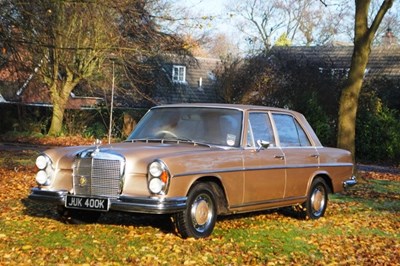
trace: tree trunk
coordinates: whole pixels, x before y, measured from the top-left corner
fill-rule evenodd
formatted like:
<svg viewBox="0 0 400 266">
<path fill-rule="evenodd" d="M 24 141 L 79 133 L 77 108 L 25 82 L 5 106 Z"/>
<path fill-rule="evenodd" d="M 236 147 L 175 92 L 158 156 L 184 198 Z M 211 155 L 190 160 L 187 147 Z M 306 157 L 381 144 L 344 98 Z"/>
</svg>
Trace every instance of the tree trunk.
<svg viewBox="0 0 400 266">
<path fill-rule="evenodd" d="M 342 92 L 339 104 L 337 146 L 340 148 L 346 149 L 352 152 L 353 160 L 355 159 L 356 114 L 357 114 L 358 101 L 371 48 L 371 44 L 378 28 L 385 14 L 392 6 L 394 0 L 383 0 L 380 8 L 373 19 L 371 25 L 368 25 L 368 17 L 370 4 L 371 0 L 355 0 L 356 13 L 355 14 L 355 26 L 354 49 L 351 61 L 351 65 L 349 75 L 345 87 Z"/>
<path fill-rule="evenodd" d="M 48 135 L 55 136 L 62 134 L 62 128 L 65 109 L 67 105 L 69 98 L 70 93 L 71 93 L 75 86 L 78 82 L 78 80 L 73 81 L 69 80 L 64 83 L 59 83 L 60 88 L 57 88 L 57 84 L 50 87 L 50 91 L 53 105 L 53 110 L 51 124 Z"/>
<path fill-rule="evenodd" d="M 370 50 L 368 45 L 363 45 L 365 46 L 355 48 L 353 53 L 351 65 L 356 67 L 351 67 L 346 85 L 342 92 L 339 104 L 338 134 L 337 145 L 339 147 L 351 151 L 354 159 L 355 152 L 356 118 L 359 97 L 363 81 L 365 71 L 368 61 Z"/>
<path fill-rule="evenodd" d="M 60 135 L 60 134 L 62 131 L 63 120 L 65 109 L 66 103 L 68 102 L 62 103 L 58 101 L 53 103 L 53 108 L 51 124 L 50 128 L 47 135 L 54 136 Z"/>
</svg>

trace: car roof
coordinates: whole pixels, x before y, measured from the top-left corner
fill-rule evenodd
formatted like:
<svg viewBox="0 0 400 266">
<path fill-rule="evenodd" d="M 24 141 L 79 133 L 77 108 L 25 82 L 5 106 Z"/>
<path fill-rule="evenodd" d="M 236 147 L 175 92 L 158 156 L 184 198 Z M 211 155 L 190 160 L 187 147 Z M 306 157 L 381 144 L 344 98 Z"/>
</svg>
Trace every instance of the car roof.
<svg viewBox="0 0 400 266">
<path fill-rule="evenodd" d="M 222 108 L 235 109 L 244 111 L 249 110 L 276 111 L 285 112 L 298 113 L 292 110 L 274 107 L 262 106 L 256 105 L 236 104 L 214 103 L 181 103 L 179 104 L 167 104 L 163 105 L 155 106 L 151 109 L 156 108 L 163 108 L 184 107 L 194 107 L 215 108 Z"/>
</svg>

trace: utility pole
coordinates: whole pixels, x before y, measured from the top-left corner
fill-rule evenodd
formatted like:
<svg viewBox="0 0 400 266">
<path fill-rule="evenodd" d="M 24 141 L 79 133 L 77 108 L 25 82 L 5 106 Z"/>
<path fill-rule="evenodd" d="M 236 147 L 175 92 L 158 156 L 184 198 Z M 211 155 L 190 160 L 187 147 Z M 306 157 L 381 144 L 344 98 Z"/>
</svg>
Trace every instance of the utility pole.
<svg viewBox="0 0 400 266">
<path fill-rule="evenodd" d="M 112 64 L 112 82 L 111 95 L 110 112 L 109 128 L 108 137 L 108 144 L 110 144 L 111 143 L 111 139 L 113 123 L 113 108 L 115 83 L 115 58 L 113 57 L 111 58 Z"/>
</svg>

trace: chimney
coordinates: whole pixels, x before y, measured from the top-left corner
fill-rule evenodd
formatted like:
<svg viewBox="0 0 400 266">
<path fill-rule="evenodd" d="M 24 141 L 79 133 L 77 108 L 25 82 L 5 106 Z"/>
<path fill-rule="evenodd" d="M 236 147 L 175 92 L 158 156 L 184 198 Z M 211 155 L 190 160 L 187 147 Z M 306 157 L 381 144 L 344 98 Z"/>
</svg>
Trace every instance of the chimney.
<svg viewBox="0 0 400 266">
<path fill-rule="evenodd" d="M 386 32 L 382 38 L 382 45 L 385 47 L 390 47 L 397 46 L 398 44 L 397 38 L 394 35 L 390 27 L 388 27 L 386 31 Z"/>
</svg>

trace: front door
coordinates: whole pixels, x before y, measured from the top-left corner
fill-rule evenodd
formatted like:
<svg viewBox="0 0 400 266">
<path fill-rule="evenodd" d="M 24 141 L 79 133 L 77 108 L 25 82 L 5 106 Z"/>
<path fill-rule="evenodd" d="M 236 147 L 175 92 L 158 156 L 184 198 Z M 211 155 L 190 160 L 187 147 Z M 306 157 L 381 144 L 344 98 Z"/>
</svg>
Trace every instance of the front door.
<svg viewBox="0 0 400 266">
<path fill-rule="evenodd" d="M 284 195 L 285 185 L 285 164 L 284 155 L 282 151 L 276 144 L 268 112 L 249 112 L 247 128 L 247 146 L 243 153 L 244 159 L 245 176 L 244 197 L 244 205 L 252 206 L 253 205 L 261 205 L 275 200 L 282 199 Z M 257 141 L 269 142 L 269 147 L 259 149 Z"/>
</svg>

